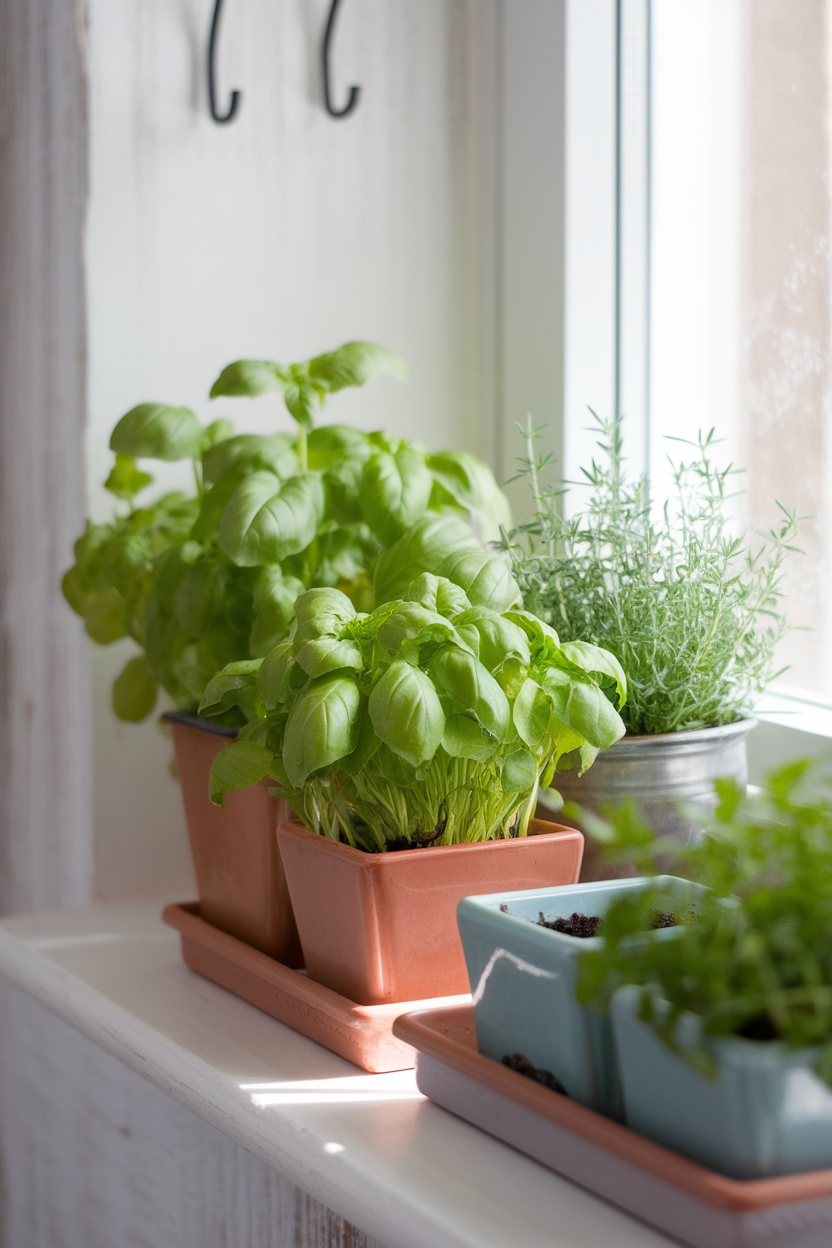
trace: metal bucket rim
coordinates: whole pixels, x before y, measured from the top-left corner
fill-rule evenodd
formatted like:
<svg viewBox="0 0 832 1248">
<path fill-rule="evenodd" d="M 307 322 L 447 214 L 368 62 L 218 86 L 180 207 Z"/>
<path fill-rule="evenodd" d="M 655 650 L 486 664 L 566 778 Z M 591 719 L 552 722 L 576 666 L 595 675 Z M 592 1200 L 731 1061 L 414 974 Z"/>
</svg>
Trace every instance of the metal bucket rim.
<svg viewBox="0 0 832 1248">
<path fill-rule="evenodd" d="M 627 734 L 616 742 L 608 749 L 619 750 L 623 747 L 631 746 L 635 749 L 644 746 L 677 744 L 681 746 L 685 744 L 712 741 L 722 738 L 747 734 L 757 725 L 758 720 L 752 716 L 728 724 L 657 734 Z"/>
</svg>

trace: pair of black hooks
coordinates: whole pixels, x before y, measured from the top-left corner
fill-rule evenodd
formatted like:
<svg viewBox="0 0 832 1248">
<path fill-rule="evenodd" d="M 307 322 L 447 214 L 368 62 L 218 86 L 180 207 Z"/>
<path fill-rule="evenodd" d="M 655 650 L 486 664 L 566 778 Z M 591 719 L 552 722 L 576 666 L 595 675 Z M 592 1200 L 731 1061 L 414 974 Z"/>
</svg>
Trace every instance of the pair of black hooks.
<svg viewBox="0 0 832 1248">
<path fill-rule="evenodd" d="M 342 0 L 332 0 L 330 7 L 321 45 L 324 102 L 327 113 L 334 118 L 343 118 L 350 114 L 359 100 L 360 88 L 354 85 L 350 87 L 346 102 L 342 108 L 336 108 L 333 103 L 330 88 L 329 61 L 331 43 L 337 11 Z M 241 97 L 240 91 L 232 90 L 228 108 L 225 113 L 220 113 L 217 108 L 215 84 L 215 54 L 219 21 L 223 0 L 215 0 L 209 38 L 207 75 L 210 113 L 214 121 L 223 124 L 231 121 L 236 114 Z"/>
</svg>

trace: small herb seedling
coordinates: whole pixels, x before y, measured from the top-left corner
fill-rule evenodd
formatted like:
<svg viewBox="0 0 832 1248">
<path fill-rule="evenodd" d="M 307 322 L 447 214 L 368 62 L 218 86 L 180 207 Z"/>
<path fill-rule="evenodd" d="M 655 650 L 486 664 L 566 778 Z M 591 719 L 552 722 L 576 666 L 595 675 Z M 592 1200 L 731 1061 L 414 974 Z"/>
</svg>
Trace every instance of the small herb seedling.
<svg viewBox="0 0 832 1248">
<path fill-rule="evenodd" d="M 764 789 L 749 795 L 731 779 L 718 782 L 718 804 L 698 842 L 687 847 L 651 843 L 643 822 L 630 811 L 607 810 L 607 845 L 638 860 L 640 870 L 667 870 L 668 855 L 676 857 L 673 869 L 708 887 L 696 903 L 696 921 L 679 926 L 670 940 L 634 941 L 632 936 L 644 930 L 649 912 L 673 908 L 666 888 L 656 887 L 618 897 L 605 916 L 603 947 L 583 954 L 579 998 L 604 1006 L 622 983 L 642 986 L 642 1014 L 672 1047 L 677 1019 L 687 1010 L 702 1019 L 702 1040 L 684 1055 L 706 1072 L 712 1069 L 707 1037 L 739 1035 L 762 1040 L 776 1038 L 792 1049 L 819 1045 L 817 1071 L 832 1084 L 832 780 L 826 763 L 802 761 L 779 767 L 767 776 Z"/>
</svg>

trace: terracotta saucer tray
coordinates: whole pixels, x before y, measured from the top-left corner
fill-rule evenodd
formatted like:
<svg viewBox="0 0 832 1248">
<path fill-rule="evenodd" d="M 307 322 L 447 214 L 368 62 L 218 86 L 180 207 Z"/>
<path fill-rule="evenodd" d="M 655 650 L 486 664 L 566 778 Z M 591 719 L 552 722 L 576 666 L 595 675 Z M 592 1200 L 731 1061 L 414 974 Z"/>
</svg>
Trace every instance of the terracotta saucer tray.
<svg viewBox="0 0 832 1248">
<path fill-rule="evenodd" d="M 472 1006 L 464 1004 L 448 1008 L 434 1008 L 400 1017 L 394 1024 L 394 1035 L 417 1050 L 416 1072 L 418 1088 L 436 1103 L 535 1159 L 544 1165 L 693 1248 L 829 1248 L 832 1243 L 832 1169 L 741 1182 L 707 1170 L 477 1052 Z"/>
<path fill-rule="evenodd" d="M 403 1002 L 370 1006 L 360 1005 L 309 979 L 303 971 L 292 969 L 201 919 L 198 902 L 168 905 L 163 912 L 163 920 L 180 933 L 183 959 L 191 969 L 369 1072 L 378 1073 L 413 1068 L 416 1056 L 411 1044 L 393 1035 L 392 1024 L 400 1014 L 429 1006 L 462 1004 L 471 999 L 465 996 L 436 998 L 429 1001 Z"/>
</svg>

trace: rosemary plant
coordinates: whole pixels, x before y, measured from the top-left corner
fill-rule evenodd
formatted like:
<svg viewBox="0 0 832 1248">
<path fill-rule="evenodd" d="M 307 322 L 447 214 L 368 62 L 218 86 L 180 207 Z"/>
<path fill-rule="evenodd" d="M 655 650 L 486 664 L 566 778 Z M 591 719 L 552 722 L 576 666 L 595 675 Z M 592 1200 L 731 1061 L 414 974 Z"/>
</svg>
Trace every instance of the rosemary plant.
<svg viewBox="0 0 832 1248">
<path fill-rule="evenodd" d="M 531 519 L 504 538 L 527 609 L 554 627 L 564 642 L 580 638 L 613 652 L 627 674 L 629 693 L 622 715 L 629 733 L 665 733 L 732 723 L 750 713 L 759 693 L 776 675 L 774 653 L 785 628 L 781 574 L 785 552 L 793 550 L 799 517 L 781 506 L 780 528 L 739 536 L 729 533 L 726 505 L 737 469 L 717 466 L 713 458 L 714 430 L 686 444 L 695 452 L 689 462 L 672 463 L 672 494 L 661 510 L 652 507 L 646 476 L 628 479 L 624 469 L 620 422 L 607 422 L 592 413 L 598 429 L 601 456 L 582 470 L 583 481 L 556 486 L 540 484 L 552 457 L 538 455 L 534 442 L 541 429 L 519 426 L 528 448 L 519 475 L 528 479 L 535 505 Z M 564 496 L 577 484 L 587 491 L 586 505 L 574 515 L 565 515 Z"/>
</svg>

